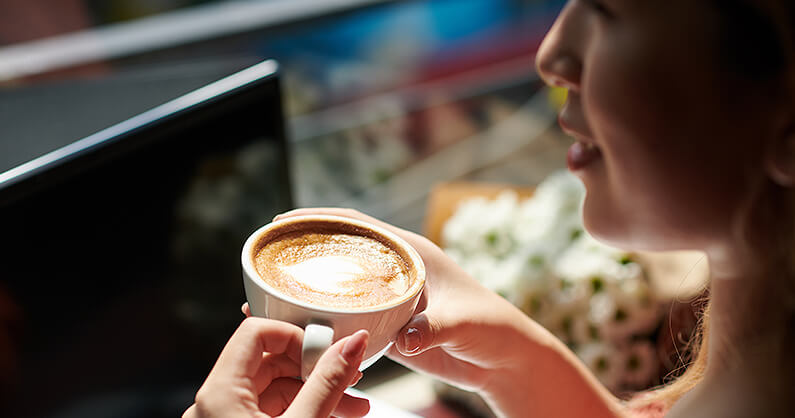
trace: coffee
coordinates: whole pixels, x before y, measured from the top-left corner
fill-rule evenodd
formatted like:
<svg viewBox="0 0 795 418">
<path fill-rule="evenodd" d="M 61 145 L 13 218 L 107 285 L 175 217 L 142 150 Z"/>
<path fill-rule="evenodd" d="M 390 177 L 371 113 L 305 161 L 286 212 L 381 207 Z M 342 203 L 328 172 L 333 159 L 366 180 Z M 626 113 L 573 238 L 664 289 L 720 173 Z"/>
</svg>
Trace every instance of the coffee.
<svg viewBox="0 0 795 418">
<path fill-rule="evenodd" d="M 389 230 L 358 220 L 338 216 L 317 214 L 287 217 L 262 226 L 248 237 L 242 249 L 241 260 L 246 297 L 253 316 L 288 322 L 305 329 L 301 351 L 301 377 L 305 379 L 310 373 L 317 361 L 333 342 L 364 328 L 371 333 L 360 367 L 362 371 L 380 358 L 415 312 L 424 289 L 426 273 L 422 258 L 411 245 Z"/>
<path fill-rule="evenodd" d="M 321 223 L 308 226 L 304 225 L 304 229 L 283 231 L 262 241 L 253 254 L 254 267 L 261 278 L 272 287 L 285 294 L 308 303 L 325 307 L 351 309 L 384 306 L 400 301 L 412 285 L 412 274 L 406 260 L 394 243 L 368 230 L 352 229 L 348 226 Z"/>
</svg>

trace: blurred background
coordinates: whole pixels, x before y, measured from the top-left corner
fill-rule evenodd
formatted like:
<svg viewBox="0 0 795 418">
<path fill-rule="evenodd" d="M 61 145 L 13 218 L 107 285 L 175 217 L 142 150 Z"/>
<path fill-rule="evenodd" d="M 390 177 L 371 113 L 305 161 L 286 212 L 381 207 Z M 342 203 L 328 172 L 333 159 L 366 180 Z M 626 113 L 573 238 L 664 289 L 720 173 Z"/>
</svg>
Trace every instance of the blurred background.
<svg viewBox="0 0 795 418">
<path fill-rule="evenodd" d="M 407 183 L 464 176 L 490 167 L 541 136 L 554 120 L 545 95 L 538 95 L 542 85 L 534 70 L 534 54 L 540 40 L 564 2 L 547 0 L 323 1 L 300 0 L 226 1 L 96 1 L 62 0 L 55 2 L 3 0 L 4 12 L 0 20 L 0 79 L 4 130 L 15 129 L 13 141 L 5 131 L 0 154 L 10 155 L 24 142 L 50 141 L 52 149 L 122 120 L 198 86 L 266 58 L 274 58 L 281 64 L 285 107 L 293 161 L 291 168 L 297 206 L 346 203 L 376 211 L 402 226 L 418 230 L 422 217 L 422 186 Z M 523 123 L 505 118 L 528 115 L 531 130 L 517 130 L 522 139 L 506 140 L 507 145 L 482 140 L 478 146 L 491 148 L 487 156 L 479 152 L 447 165 L 437 151 L 459 142 L 472 143 L 501 123 Z M 88 110 L 90 115 L 58 115 L 76 105 Z M 517 179 L 531 184 L 535 183 L 524 171 Z M 395 174 L 410 171 L 405 180 L 395 178 Z M 45 116 L 49 124 L 32 129 Z"/>
<path fill-rule="evenodd" d="M 561 94 L 546 89 L 534 70 L 534 56 L 541 40 L 565 0 L 60 0 L 54 1 L 0 0 L 0 174 L 268 58 L 279 62 L 277 100 L 217 123 L 209 130 L 185 132 L 178 145 L 158 145 L 168 140 L 153 140 L 146 151 L 104 161 L 117 168 L 85 168 L 77 194 L 41 187 L 21 204 L 19 199 L 0 204 L 0 226 L 6 230 L 0 265 L 0 415 L 39 417 L 174 417 L 186 408 L 228 337 L 242 318 L 239 308 L 244 299 L 237 256 L 245 236 L 283 210 L 304 206 L 348 206 L 421 234 L 427 227 L 433 186 L 453 181 L 482 182 L 530 188 L 564 165 L 568 143 L 555 125 Z M 478 416 L 478 408 L 440 403 L 435 391 L 423 391 L 417 381 L 395 386 L 408 373 L 385 358 L 372 368 L 358 387 L 423 416 Z M 123 283 L 107 289 L 97 268 L 87 269 L 108 231 L 120 227 L 149 249 L 124 264 Z M 74 228 L 40 239 L 52 224 L 71 224 Z M 105 194 L 118 189 L 133 191 L 133 201 Z"/>
</svg>

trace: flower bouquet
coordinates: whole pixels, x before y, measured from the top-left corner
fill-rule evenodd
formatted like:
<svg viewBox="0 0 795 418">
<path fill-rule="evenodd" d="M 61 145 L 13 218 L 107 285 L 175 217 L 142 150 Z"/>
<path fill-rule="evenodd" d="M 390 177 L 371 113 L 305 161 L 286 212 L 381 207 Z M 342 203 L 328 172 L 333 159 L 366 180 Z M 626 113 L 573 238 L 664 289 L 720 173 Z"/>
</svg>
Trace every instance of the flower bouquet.
<svg viewBox="0 0 795 418">
<path fill-rule="evenodd" d="M 641 255 L 604 245 L 593 238 L 583 229 L 581 209 L 585 191 L 579 180 L 567 172 L 556 172 L 540 184 L 529 197 L 523 198 L 513 189 L 505 189 L 490 197 L 476 193 L 461 199 L 438 229 L 437 241 L 449 256 L 476 279 L 508 300 L 567 344 L 605 386 L 616 393 L 642 389 L 659 382 L 661 359 L 655 342 L 672 295 L 656 290 L 649 273 L 666 274 L 659 264 L 649 263 Z"/>
</svg>

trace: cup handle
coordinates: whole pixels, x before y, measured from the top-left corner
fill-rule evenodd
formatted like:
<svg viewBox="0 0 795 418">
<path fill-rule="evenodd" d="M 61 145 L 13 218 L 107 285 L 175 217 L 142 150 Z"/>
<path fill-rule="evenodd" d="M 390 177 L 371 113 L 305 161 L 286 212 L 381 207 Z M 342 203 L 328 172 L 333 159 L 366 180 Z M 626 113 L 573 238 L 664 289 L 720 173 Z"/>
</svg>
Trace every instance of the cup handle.
<svg viewBox="0 0 795 418">
<path fill-rule="evenodd" d="M 317 324 L 310 324 L 305 327 L 302 346 L 301 361 L 301 377 L 303 381 L 306 381 L 317 362 L 324 352 L 332 345 L 334 333 L 333 329 L 329 326 Z"/>
</svg>

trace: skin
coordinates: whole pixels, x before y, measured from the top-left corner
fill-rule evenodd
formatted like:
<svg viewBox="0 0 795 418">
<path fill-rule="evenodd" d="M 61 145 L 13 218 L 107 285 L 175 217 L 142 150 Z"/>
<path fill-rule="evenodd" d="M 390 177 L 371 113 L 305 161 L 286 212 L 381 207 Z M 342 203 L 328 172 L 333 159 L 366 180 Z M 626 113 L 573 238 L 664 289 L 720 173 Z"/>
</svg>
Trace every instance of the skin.
<svg viewBox="0 0 795 418">
<path fill-rule="evenodd" d="M 333 344 L 320 359 L 305 384 L 293 377 L 300 375 L 300 361 L 303 330 L 291 324 L 262 318 L 249 317 L 245 319 L 229 340 L 206 380 L 197 392 L 194 404 L 183 414 L 183 418 L 243 417 L 327 417 L 332 414 L 342 417 L 363 417 L 369 410 L 368 400 L 352 397 L 342 392 L 349 386 L 356 383 L 361 376 L 358 370 L 369 336 L 366 331 L 360 331 Z"/>
<path fill-rule="evenodd" d="M 711 286 L 712 312 L 708 347 L 709 361 L 703 380 L 670 410 L 668 416 L 787 416 L 795 391 L 795 364 L 790 353 L 795 352 L 793 286 L 795 274 L 771 255 L 771 249 L 742 235 L 749 226 L 748 207 L 772 188 L 795 200 L 795 108 L 791 80 L 776 80 L 769 84 L 748 81 L 727 70 L 717 54 L 718 15 L 702 0 L 573 0 L 568 3 L 546 37 L 537 55 L 538 72 L 548 83 L 566 88 L 570 96 L 560 116 L 562 127 L 578 141 L 598 148 L 602 156 L 576 172 L 587 188 L 583 219 L 589 231 L 601 240 L 620 247 L 639 250 L 699 249 L 707 254 L 713 278 Z M 631 416 L 632 411 L 607 391 L 560 341 L 497 295 L 481 287 L 427 239 L 391 226 L 352 210 L 327 208 L 295 210 L 276 218 L 319 213 L 346 216 L 376 223 L 399 234 L 417 249 L 426 264 L 428 280 L 419 312 L 400 333 L 390 357 L 412 368 L 480 393 L 500 416 L 608 417 Z"/>
<path fill-rule="evenodd" d="M 795 339 L 791 325 L 793 306 L 787 298 L 795 278 L 786 264 L 767 255 L 779 250 L 750 242 L 743 233 L 749 226 L 748 208 L 776 182 L 792 200 L 794 123 L 791 79 L 775 79 L 776 96 L 768 83 L 746 80 L 727 70 L 717 53 L 717 15 L 708 1 L 647 1 L 607 0 L 600 2 L 570 1 L 545 40 L 538 54 L 539 72 L 549 83 L 567 88 L 571 97 L 561 113 L 561 125 L 578 140 L 598 146 L 603 158 L 577 172 L 587 189 L 583 218 L 589 231 L 602 240 L 624 248 L 655 250 L 697 249 L 706 252 L 713 277 L 711 286 L 712 310 L 708 352 L 710 360 L 702 383 L 673 408 L 668 416 L 758 416 L 786 414 L 793 391 L 792 379 L 795 367 L 791 354 Z"/>
<path fill-rule="evenodd" d="M 542 45 L 538 55 L 539 71 L 548 82 L 568 88 L 570 97 L 561 114 L 562 125 L 574 136 L 596 144 L 604 157 L 597 165 L 577 173 L 588 190 L 584 213 L 587 230 L 602 240 L 624 248 L 655 250 L 706 248 L 724 243 L 732 215 L 725 208 L 739 206 L 745 194 L 765 177 L 759 167 L 761 149 L 749 146 L 748 139 L 758 137 L 760 128 L 770 126 L 760 122 L 767 108 L 743 106 L 724 100 L 727 87 L 736 85 L 721 67 L 711 46 L 717 41 L 703 34 L 710 14 L 703 1 L 639 2 L 612 0 L 610 17 L 585 1 L 571 1 L 563 11 Z M 672 31 L 670 22 L 677 22 L 677 30 Z"/>
<path fill-rule="evenodd" d="M 418 312 L 401 331 L 388 357 L 406 366 L 466 389 L 479 392 L 499 415 L 512 417 L 527 416 L 531 404 L 534 416 L 562 417 L 611 417 L 624 415 L 622 403 L 610 394 L 564 344 L 553 335 L 501 297 L 483 287 L 446 256 L 442 250 L 426 238 L 390 225 L 351 209 L 325 208 L 297 209 L 278 216 L 275 220 L 310 214 L 326 214 L 349 217 L 378 225 L 394 232 L 414 247 L 422 257 L 426 267 L 427 279 Z"/>
</svg>

